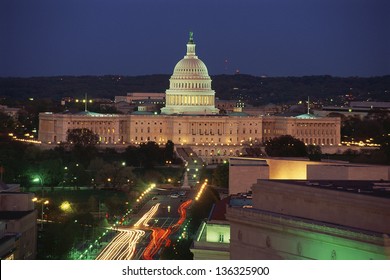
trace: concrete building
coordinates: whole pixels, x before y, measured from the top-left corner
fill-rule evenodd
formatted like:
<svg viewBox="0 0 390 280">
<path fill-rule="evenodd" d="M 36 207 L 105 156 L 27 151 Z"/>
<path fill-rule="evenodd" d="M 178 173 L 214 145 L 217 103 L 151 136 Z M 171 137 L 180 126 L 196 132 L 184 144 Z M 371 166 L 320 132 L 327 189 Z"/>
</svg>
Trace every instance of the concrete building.
<svg viewBox="0 0 390 280">
<path fill-rule="evenodd" d="M 332 114 L 338 114 L 343 115 L 346 117 L 357 117 L 362 118 L 366 116 L 373 111 L 379 111 L 386 112 L 388 115 L 390 112 L 390 102 L 379 102 L 357 101 L 353 101 L 347 106 L 325 106 L 322 108 L 313 110 L 315 114 L 319 116 L 326 117 Z"/>
<path fill-rule="evenodd" d="M 119 102 L 123 102 L 135 104 L 139 101 L 142 100 L 147 100 L 160 102 L 165 100 L 165 93 L 145 93 L 136 92 L 132 93 L 127 93 L 127 95 L 125 96 L 115 96 L 115 103 Z"/>
<path fill-rule="evenodd" d="M 383 187 L 385 183 L 390 187 L 390 181 L 345 181 L 319 180 L 315 181 L 289 180 L 260 180 L 252 186 L 253 196 L 253 209 L 237 208 L 228 208 L 226 216 L 231 226 L 230 255 L 231 259 L 361 259 L 390 259 L 390 192 Z"/>
<path fill-rule="evenodd" d="M 5 184 L 1 183 L 0 200 L 0 259 L 35 259 L 36 255 L 37 239 L 37 211 L 36 211 L 32 200 L 34 195 L 32 193 L 10 192 L 7 190 L 9 189 Z"/>
<path fill-rule="evenodd" d="M 193 246 L 190 251 L 194 254 L 194 260 L 224 260 L 230 259 L 230 225 L 225 216 L 227 207 L 241 208 L 246 207 L 252 207 L 252 199 L 250 195 L 244 194 L 238 195 L 231 195 L 219 201 L 213 206 L 208 219 L 203 222 L 199 228 L 194 240 Z"/>
<path fill-rule="evenodd" d="M 237 158 L 233 157 L 229 159 L 229 194 L 233 194 L 250 191 L 252 186 L 259 179 L 298 180 L 327 180 L 331 179 L 336 180 L 390 180 L 390 166 L 360 164 L 351 164 L 343 162 L 330 162 L 324 161 L 318 162 L 305 159 L 295 158 L 245 158 L 241 157 Z"/>
<path fill-rule="evenodd" d="M 14 117 L 12 118 L 16 119 L 19 113 L 20 109 L 21 108 L 14 108 L 3 105 L 0 105 L 0 112 L 4 112 L 3 113 L 8 115 L 9 116 Z"/>
<path fill-rule="evenodd" d="M 229 158 L 229 195 L 233 194 L 249 192 L 251 189 L 252 185 L 256 183 L 258 179 L 269 179 L 269 166 L 265 160 L 261 160 L 253 158 Z"/>
<path fill-rule="evenodd" d="M 229 253 L 230 247 L 229 243 L 230 241 L 230 225 L 225 217 L 226 208 L 230 201 L 230 197 L 221 200 L 214 205 L 212 210 L 208 219 L 202 222 L 194 239 L 194 242 L 191 251 L 194 255 L 194 260 L 219 260 L 223 259 L 227 260 L 231 258 Z"/>
<path fill-rule="evenodd" d="M 271 116 L 263 118 L 263 134 L 262 136 L 263 142 L 282 135 L 291 135 L 300 140 L 306 144 L 323 145 L 331 146 L 340 144 L 340 118 L 321 118 L 311 114 L 303 114 L 295 117 L 289 117 Z"/>
<path fill-rule="evenodd" d="M 11 260 L 15 259 L 15 252 L 17 251 L 18 243 L 18 239 L 16 234 L 13 234 L 7 233 L 6 229 L 7 225 L 4 221 L 0 221 L 0 260 Z"/>
<path fill-rule="evenodd" d="M 55 114 L 48 112 L 39 114 L 39 140 L 45 144 L 54 144 L 65 142 L 67 131 L 76 128 L 88 128 L 99 135 L 100 144 L 120 145 L 127 144 L 139 144 L 143 142 L 152 141 L 163 144 L 170 140 L 177 145 L 186 145 L 192 147 L 196 153 L 202 153 L 201 157 L 210 162 L 220 162 L 232 155 L 240 155 L 242 146 L 250 142 L 261 142 L 279 136 L 288 134 L 300 139 L 306 143 L 311 144 L 335 146 L 340 144 L 340 118 L 320 118 L 308 114 L 295 117 L 265 117 L 257 115 L 250 115 L 241 111 L 234 111 L 225 115 L 218 114 L 219 109 L 215 107 L 215 93 L 211 86 L 211 80 L 206 66 L 196 55 L 194 41 L 192 35 L 187 45 L 187 53 L 176 65 L 170 80 L 170 85 L 165 94 L 165 107 L 161 108 L 161 114 L 140 110 L 127 115 L 98 114 L 87 111 L 75 114 Z M 146 97 L 151 98 L 152 94 L 134 93 L 119 101 L 135 102 Z M 153 94 L 160 98 L 161 95 Z"/>
<path fill-rule="evenodd" d="M 334 180 L 382 180 L 386 181 L 390 180 L 390 167 L 388 166 L 373 165 L 343 164 L 327 164 L 323 165 L 307 165 L 307 180 L 326 180 L 330 178 Z"/>
</svg>

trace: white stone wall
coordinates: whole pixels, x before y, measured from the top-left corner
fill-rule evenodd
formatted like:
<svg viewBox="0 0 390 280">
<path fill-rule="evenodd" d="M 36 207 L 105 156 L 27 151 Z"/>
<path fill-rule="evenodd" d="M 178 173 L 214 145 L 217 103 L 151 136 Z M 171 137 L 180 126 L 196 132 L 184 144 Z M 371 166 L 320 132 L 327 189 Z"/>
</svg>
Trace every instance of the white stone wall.
<svg viewBox="0 0 390 280">
<path fill-rule="evenodd" d="M 349 229 L 342 229 L 329 225 L 285 217 L 278 217 L 256 212 L 248 209 L 243 209 L 229 208 L 227 212 L 227 217 L 231 224 L 231 232 L 230 255 L 231 259 L 265 259 L 269 260 L 288 259 L 316 259 L 327 260 L 336 259 L 349 260 L 390 259 L 390 240 L 388 236 L 383 235 L 372 235 Z"/>
<path fill-rule="evenodd" d="M 253 194 L 253 208 L 319 221 L 342 225 L 354 228 L 384 233 L 390 233 L 390 206 L 389 199 L 354 193 L 323 189 L 312 186 L 303 186 L 292 183 L 274 180 L 259 180 L 256 184 L 252 186 Z"/>
<path fill-rule="evenodd" d="M 328 179 L 337 180 L 390 180 L 389 176 L 390 168 L 389 166 L 367 165 L 362 166 L 348 165 L 307 165 L 307 179 L 310 180 L 316 179 L 319 180 L 330 180 Z"/>
<path fill-rule="evenodd" d="M 258 179 L 269 179 L 269 166 L 265 160 L 250 159 L 240 158 L 230 158 L 229 163 L 229 195 L 234 194 L 241 193 L 245 193 L 251 191 L 252 185 L 256 183 Z"/>
</svg>

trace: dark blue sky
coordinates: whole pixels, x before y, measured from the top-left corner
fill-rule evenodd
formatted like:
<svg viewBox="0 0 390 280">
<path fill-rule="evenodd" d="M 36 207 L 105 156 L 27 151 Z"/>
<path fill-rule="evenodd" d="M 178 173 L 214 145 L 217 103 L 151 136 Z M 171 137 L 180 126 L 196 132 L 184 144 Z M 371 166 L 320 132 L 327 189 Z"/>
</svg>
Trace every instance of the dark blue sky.
<svg viewBox="0 0 390 280">
<path fill-rule="evenodd" d="M 183 57 L 189 31 L 193 31 L 199 57 L 207 64 L 210 74 L 233 73 L 237 69 L 246 74 L 276 76 L 328 75 L 339 76 L 373 76 L 390 74 L 390 1 L 386 0 L 194 0 L 34 0 L 0 0 L 0 76 L 103 75 L 107 74 L 134 75 L 171 73 L 177 61 Z"/>
</svg>

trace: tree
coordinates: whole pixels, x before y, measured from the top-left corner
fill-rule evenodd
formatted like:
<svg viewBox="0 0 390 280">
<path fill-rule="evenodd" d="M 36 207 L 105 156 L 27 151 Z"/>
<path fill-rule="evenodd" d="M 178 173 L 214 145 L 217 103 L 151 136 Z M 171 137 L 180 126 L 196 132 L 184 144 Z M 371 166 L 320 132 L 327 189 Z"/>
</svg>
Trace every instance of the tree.
<svg viewBox="0 0 390 280">
<path fill-rule="evenodd" d="M 138 166 L 140 165 L 139 156 L 139 149 L 135 146 L 129 145 L 131 146 L 128 146 L 123 154 L 125 160 L 128 166 Z"/>
<path fill-rule="evenodd" d="M 229 182 L 229 164 L 225 163 L 224 164 L 220 164 L 214 169 L 213 174 L 213 182 L 216 186 L 221 187 L 228 188 Z"/>
<path fill-rule="evenodd" d="M 13 118 L 2 112 L 0 112 L 0 138 L 4 138 L 7 139 L 8 137 L 8 133 L 13 131 L 13 130 L 15 126 L 15 122 Z"/>
<path fill-rule="evenodd" d="M 308 145 L 306 150 L 309 158 L 312 161 L 321 161 L 321 156 L 322 154 L 321 147 L 317 145 Z"/>
<path fill-rule="evenodd" d="M 98 135 L 89 129 L 85 128 L 78 128 L 74 129 L 68 130 L 67 135 L 67 142 L 75 146 L 82 147 L 89 147 L 94 146 L 98 143 L 99 139 Z"/>
<path fill-rule="evenodd" d="M 94 158 L 91 162 L 89 166 L 89 170 L 96 184 L 102 184 L 110 186 L 112 188 L 118 188 L 128 183 L 128 179 L 129 181 L 133 180 L 133 176 L 132 167 L 124 166 L 121 162 L 108 163 L 99 158 Z"/>
<path fill-rule="evenodd" d="M 274 138 L 270 140 L 265 143 L 265 150 L 268 156 L 275 157 L 303 157 L 307 155 L 305 144 L 301 141 L 289 135 L 282 135 L 282 136 Z"/>
<path fill-rule="evenodd" d="M 139 155 L 140 161 L 143 166 L 148 169 L 152 168 L 157 164 L 161 164 L 164 162 L 163 157 L 162 149 L 160 149 L 157 143 L 152 141 L 150 141 L 145 144 L 146 143 L 142 143 L 139 148 Z"/>
<path fill-rule="evenodd" d="M 84 166 L 88 166 L 91 159 L 94 158 L 97 153 L 96 143 L 97 144 L 99 140 L 98 135 L 94 133 L 90 130 L 85 128 L 77 129 L 68 130 L 67 135 L 67 142 L 71 145 L 72 149 L 72 155 L 73 159 L 77 162 L 81 162 Z"/>
<path fill-rule="evenodd" d="M 168 140 L 165 146 L 165 151 L 164 158 L 165 156 L 165 161 L 173 161 L 174 153 L 174 143 L 170 140 Z"/>
</svg>

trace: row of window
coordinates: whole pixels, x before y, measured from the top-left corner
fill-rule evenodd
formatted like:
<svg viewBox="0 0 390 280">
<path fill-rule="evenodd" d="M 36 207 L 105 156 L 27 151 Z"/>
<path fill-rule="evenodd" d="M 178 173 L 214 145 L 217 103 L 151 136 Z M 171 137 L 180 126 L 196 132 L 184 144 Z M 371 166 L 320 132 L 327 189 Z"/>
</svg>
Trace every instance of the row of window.
<svg viewBox="0 0 390 280">
<path fill-rule="evenodd" d="M 91 130 L 95 133 L 100 134 L 114 134 L 115 132 L 115 128 L 97 127 L 85 127 L 83 128 L 87 128 Z M 69 129 L 72 129 L 81 128 L 80 126 L 70 126 Z M 123 133 L 123 129 L 121 127 L 119 130 L 119 133 Z"/>
<path fill-rule="evenodd" d="M 139 133 L 137 132 L 140 131 L 140 133 L 144 133 L 144 129 L 142 127 L 139 131 L 138 128 L 135 128 L 135 133 Z M 146 130 L 145 128 L 145 133 L 150 133 L 150 128 L 149 126 Z M 159 130 L 159 133 L 163 133 L 163 129 L 161 127 Z"/>
<path fill-rule="evenodd" d="M 319 123 L 315 122 L 317 123 L 298 123 L 297 126 L 300 127 L 334 127 L 337 125 L 333 123 Z"/>
<path fill-rule="evenodd" d="M 208 122 L 204 123 L 202 122 L 198 122 L 196 123 L 191 123 L 191 126 L 196 126 L 194 125 L 200 126 L 204 125 L 205 126 L 220 126 L 224 124 L 225 123 L 217 122 Z M 135 122 L 136 125 L 140 124 L 141 125 L 147 124 L 148 125 L 153 125 L 153 122 Z M 257 127 L 258 123 L 250 123 L 247 125 L 252 126 L 252 125 Z M 163 123 L 162 122 L 158 123 L 159 122 L 154 122 L 154 125 L 163 125 Z M 244 126 L 248 123 L 243 122 L 242 125 Z M 183 125 L 181 124 L 183 123 L 178 123 L 179 126 Z M 229 126 L 232 126 L 232 123 L 229 123 Z"/>
<path fill-rule="evenodd" d="M 158 123 L 157 122 L 154 122 L 154 125 L 157 125 Z M 141 125 L 143 125 L 144 124 L 144 122 L 140 122 Z M 147 125 L 150 125 L 151 124 L 150 122 L 147 123 Z M 162 125 L 162 122 L 160 122 L 159 124 Z M 137 126 L 138 122 L 135 123 Z M 146 124 L 146 121 L 145 124 Z M 153 124 L 153 123 L 152 124 Z"/>
<path fill-rule="evenodd" d="M 333 145 L 334 143 L 334 139 L 332 138 L 298 138 L 306 144 L 326 145 Z"/>
<path fill-rule="evenodd" d="M 211 87 L 210 83 L 173 83 L 173 88 L 188 89 L 186 88 L 193 89 L 209 89 Z"/>
<path fill-rule="evenodd" d="M 328 135 L 332 135 L 334 134 L 333 132 L 335 131 L 331 130 L 316 130 L 307 129 L 303 130 L 297 130 L 297 135 Z"/>
<path fill-rule="evenodd" d="M 110 121 L 105 121 L 93 122 L 75 121 L 71 121 L 73 122 L 68 122 L 68 125 L 72 124 L 75 125 L 112 125 L 112 122 Z"/>
<path fill-rule="evenodd" d="M 200 68 L 185 68 L 183 69 L 178 69 L 174 72 L 184 73 L 188 72 L 195 73 L 206 73 L 206 71 Z"/>
<path fill-rule="evenodd" d="M 140 142 L 147 141 L 163 142 L 164 142 L 164 138 L 159 137 L 157 140 L 157 137 L 144 136 L 138 137 L 137 135 L 134 139 L 136 140 L 134 141 L 142 141 Z"/>
</svg>

